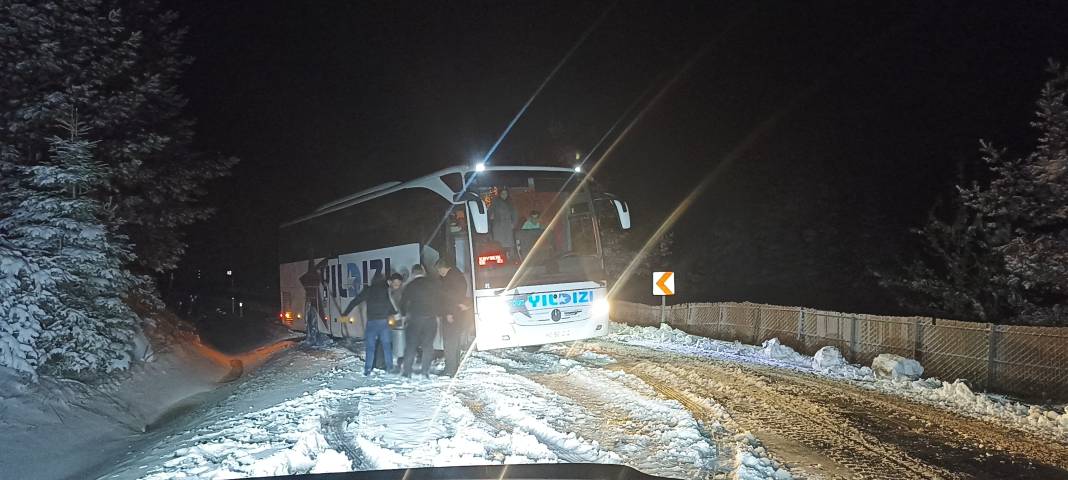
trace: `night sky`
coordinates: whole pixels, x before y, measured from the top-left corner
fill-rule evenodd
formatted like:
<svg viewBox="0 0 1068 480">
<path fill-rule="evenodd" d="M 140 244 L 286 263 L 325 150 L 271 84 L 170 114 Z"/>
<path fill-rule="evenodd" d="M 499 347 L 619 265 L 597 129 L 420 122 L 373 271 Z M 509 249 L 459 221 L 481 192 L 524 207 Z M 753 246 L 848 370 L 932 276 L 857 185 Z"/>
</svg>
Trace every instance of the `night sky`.
<svg viewBox="0 0 1068 480">
<path fill-rule="evenodd" d="M 1034 136 L 1028 125 L 1048 57 L 1068 61 L 1068 5 L 1060 2 L 1000 2 L 831 3 L 782 2 L 623 2 L 617 4 L 531 107 L 491 160 L 496 163 L 561 165 L 568 153 L 588 150 L 643 91 L 647 101 L 688 63 L 692 63 L 646 112 L 602 164 L 597 180 L 632 203 L 637 233 L 650 231 L 707 174 L 719 172 L 675 227 L 674 270 L 679 271 L 684 299 L 757 301 L 871 312 L 894 311 L 893 301 L 864 272 L 904 262 L 914 251 L 909 228 L 920 225 L 937 200 L 950 198 L 955 183 L 982 178 L 977 142 L 981 137 L 1018 151 L 1032 144 Z M 466 163 L 485 153 L 516 111 L 575 41 L 612 4 L 604 2 L 200 2 L 173 3 L 190 29 L 185 51 L 197 58 L 182 84 L 202 149 L 242 158 L 232 177 L 217 183 L 209 199 L 220 207 L 216 218 L 190 231 L 191 248 L 183 271 L 235 269 L 239 283 L 272 297 L 276 274 L 277 225 L 326 201 L 389 180 L 404 180 L 450 165 Z"/>
</svg>

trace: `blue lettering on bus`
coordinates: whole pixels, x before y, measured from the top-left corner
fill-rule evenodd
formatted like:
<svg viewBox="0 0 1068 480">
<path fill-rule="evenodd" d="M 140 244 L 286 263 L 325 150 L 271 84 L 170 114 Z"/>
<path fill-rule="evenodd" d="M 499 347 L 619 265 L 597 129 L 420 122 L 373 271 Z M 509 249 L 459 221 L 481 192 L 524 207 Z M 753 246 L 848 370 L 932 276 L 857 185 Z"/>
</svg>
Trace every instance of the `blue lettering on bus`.
<svg viewBox="0 0 1068 480">
<path fill-rule="evenodd" d="M 345 263 L 345 272 L 350 280 L 351 286 L 348 288 L 342 290 L 342 297 L 355 297 L 361 288 L 359 288 L 363 285 L 362 278 L 358 265 L 354 263 Z"/>
<path fill-rule="evenodd" d="M 554 307 L 576 304 L 586 304 L 591 303 L 593 296 L 592 291 L 577 291 L 573 292 L 544 293 L 528 295 L 525 302 L 528 307 L 532 309 Z M 521 305 L 521 300 L 517 305 Z"/>
<path fill-rule="evenodd" d="M 354 298 L 362 290 L 363 286 L 369 284 L 374 274 L 379 273 L 385 275 L 390 272 L 391 258 L 386 258 L 361 261 L 361 265 L 356 263 L 346 263 L 342 265 L 324 265 L 319 272 L 321 281 L 323 300 L 340 297 L 345 298 Z M 351 287 L 345 287 L 348 279 L 351 279 Z"/>
</svg>

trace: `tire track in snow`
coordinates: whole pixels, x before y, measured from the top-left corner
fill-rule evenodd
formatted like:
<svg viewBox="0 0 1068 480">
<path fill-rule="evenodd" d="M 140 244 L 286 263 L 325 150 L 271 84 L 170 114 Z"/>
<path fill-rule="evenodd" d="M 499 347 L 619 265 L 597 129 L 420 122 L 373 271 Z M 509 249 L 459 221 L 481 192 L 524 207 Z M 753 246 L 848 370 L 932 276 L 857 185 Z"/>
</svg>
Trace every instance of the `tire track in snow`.
<svg viewBox="0 0 1068 480">
<path fill-rule="evenodd" d="M 769 447 L 787 460 L 795 460 L 795 468 L 804 471 L 809 458 L 789 459 L 790 448 L 780 448 L 777 439 L 783 438 L 792 443 L 798 443 L 821 453 L 860 478 L 895 480 L 902 478 L 951 478 L 951 473 L 938 468 L 928 466 L 905 453 L 854 428 L 844 419 L 831 414 L 819 406 L 800 397 L 786 396 L 767 391 L 760 383 L 730 378 L 730 374 L 703 370 L 695 377 L 692 370 L 668 365 L 644 365 L 626 364 L 619 367 L 636 375 L 663 391 L 666 386 L 713 398 L 726 407 L 739 425 L 765 440 Z M 819 471 L 809 471 L 815 476 Z"/>
<path fill-rule="evenodd" d="M 625 373 L 606 370 L 602 367 L 614 361 L 602 355 L 560 355 L 566 352 L 523 352 L 518 349 L 481 354 L 485 361 L 526 376 L 543 396 L 555 397 L 555 402 L 571 405 L 574 412 L 553 417 L 565 420 L 556 428 L 574 433 L 608 451 L 617 453 L 621 461 L 642 471 L 671 477 L 704 478 L 726 473 L 733 469 L 731 461 L 721 462 L 715 440 L 706 428 L 686 409 L 673 400 L 661 398 L 655 391 L 639 379 Z"/>
<path fill-rule="evenodd" d="M 1037 478 L 1068 478 L 1068 446 L 1013 429 L 1009 429 L 969 417 L 961 416 L 943 409 L 868 390 L 860 390 L 850 385 L 834 385 L 825 380 L 796 375 L 784 375 L 781 371 L 760 372 L 773 380 L 776 388 L 797 394 L 804 393 L 838 409 L 855 421 L 859 428 L 885 441 L 905 445 L 920 459 L 932 463 L 945 463 L 953 465 L 959 472 L 979 477 L 990 476 L 1004 478 L 1023 474 Z M 939 448 L 929 448 L 933 443 Z"/>
<path fill-rule="evenodd" d="M 602 450 L 598 442 L 584 437 L 559 424 L 560 418 L 574 418 L 585 415 L 581 408 L 564 398 L 560 398 L 544 387 L 522 376 L 499 371 L 502 367 L 495 365 L 489 368 L 499 372 L 495 376 L 476 366 L 468 368 L 464 375 L 486 375 L 479 385 L 460 382 L 454 392 L 465 406 L 481 420 L 493 428 L 505 432 L 522 432 L 533 436 L 559 458 L 570 463 L 622 463 L 621 457 L 613 452 Z"/>
<path fill-rule="evenodd" d="M 625 453 L 626 464 L 643 471 L 657 471 L 659 475 L 707 478 L 717 472 L 724 473 L 731 468 L 717 469 L 720 464 L 715 441 L 684 408 L 675 409 L 660 399 L 653 399 L 636 391 L 627 389 L 620 392 L 618 385 L 601 375 L 573 372 L 533 375 L 532 379 L 580 405 L 589 412 L 592 421 L 573 423 L 574 427 L 583 437 L 595 439 L 600 445 L 613 451 Z M 696 466 L 696 473 L 688 468 L 670 468 L 669 466 Z M 667 445 L 657 445 L 655 440 L 663 440 Z M 707 446 L 702 453 L 701 448 Z"/>
<path fill-rule="evenodd" d="M 369 470 L 373 468 L 367 461 L 362 451 L 352 438 L 346 432 L 347 425 L 358 417 L 359 413 L 358 403 L 342 409 L 321 418 L 321 428 L 324 437 L 330 447 L 345 454 L 352 463 L 354 470 Z"/>
<path fill-rule="evenodd" d="M 749 426 L 781 454 L 796 443 L 825 453 L 850 472 L 870 478 L 890 478 L 884 472 L 872 471 L 856 460 L 876 456 L 877 463 L 912 472 L 911 477 L 922 476 L 998 478 L 1023 475 L 1039 478 L 1066 478 L 1066 472 L 1062 470 L 1068 451 L 1063 446 L 995 424 L 956 414 L 944 409 L 859 388 L 848 383 L 763 366 L 657 351 L 621 344 L 605 344 L 603 348 L 617 353 L 618 358 L 631 358 L 632 364 L 613 367 L 635 372 L 655 384 L 666 384 L 697 395 L 710 397 L 725 405 L 740 424 Z M 806 438 L 804 424 L 825 425 L 825 431 L 836 432 L 840 439 Z M 792 412 L 789 416 L 778 415 L 775 411 Z"/>
</svg>

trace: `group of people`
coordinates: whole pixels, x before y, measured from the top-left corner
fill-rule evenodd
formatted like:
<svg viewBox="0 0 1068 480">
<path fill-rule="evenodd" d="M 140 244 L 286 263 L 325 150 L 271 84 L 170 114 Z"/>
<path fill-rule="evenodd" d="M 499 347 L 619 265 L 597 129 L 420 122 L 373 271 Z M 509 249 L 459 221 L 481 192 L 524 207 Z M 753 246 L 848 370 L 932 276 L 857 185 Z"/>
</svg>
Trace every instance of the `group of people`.
<svg viewBox="0 0 1068 480">
<path fill-rule="evenodd" d="M 408 283 L 399 273 L 390 274 L 388 280 L 379 275 L 353 299 L 352 307 L 366 301 L 365 358 L 364 374 L 369 375 L 373 368 L 378 345 L 381 344 L 386 370 L 393 371 L 393 349 L 390 325 L 390 316 L 405 323 L 405 339 L 401 374 L 407 378 L 411 377 L 416 356 L 420 356 L 421 374 L 429 378 L 431 362 L 434 356 L 434 341 L 441 323 L 445 357 L 445 374 L 451 376 L 457 373 L 462 356 L 467 348 L 473 329 L 472 304 L 467 295 L 468 285 L 463 273 L 456 269 L 446 259 L 439 259 L 434 266 L 439 278 L 428 278 L 422 264 L 413 265 Z"/>
</svg>

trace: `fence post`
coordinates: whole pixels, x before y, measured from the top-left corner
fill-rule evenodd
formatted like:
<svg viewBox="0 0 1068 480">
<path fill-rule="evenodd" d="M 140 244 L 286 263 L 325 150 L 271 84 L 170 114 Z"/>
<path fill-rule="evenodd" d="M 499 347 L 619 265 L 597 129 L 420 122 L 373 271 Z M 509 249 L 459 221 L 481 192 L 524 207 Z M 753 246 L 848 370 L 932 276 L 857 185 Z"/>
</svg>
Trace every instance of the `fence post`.
<svg viewBox="0 0 1068 480">
<path fill-rule="evenodd" d="M 912 358 L 915 360 L 920 361 L 920 353 L 921 349 L 920 345 L 922 336 L 920 331 L 922 327 L 922 320 L 916 317 L 912 318 L 913 333 L 912 352 L 913 350 Z"/>
<path fill-rule="evenodd" d="M 716 331 L 719 338 L 723 338 L 723 334 L 724 312 L 724 307 L 723 303 L 717 303 L 717 314 Z"/>
<path fill-rule="evenodd" d="M 757 306 L 758 314 L 754 324 L 753 343 L 755 344 L 759 342 L 761 337 L 760 333 L 761 333 L 763 310 L 763 306 Z"/>
<path fill-rule="evenodd" d="M 858 324 L 858 320 L 855 315 L 850 317 L 851 322 L 850 343 L 850 348 L 852 356 L 852 360 L 854 363 L 857 361 L 857 357 L 859 353 L 857 344 L 858 340 L 858 334 L 857 330 Z"/>
<path fill-rule="evenodd" d="M 985 388 L 989 391 L 994 384 L 996 377 L 997 340 L 998 336 L 998 332 L 994 324 L 990 322 L 988 330 L 988 355 L 987 376 Z"/>
<path fill-rule="evenodd" d="M 800 343 L 804 346 L 804 330 L 805 314 L 805 310 L 802 306 L 799 311 L 799 316 L 797 332 L 797 338 Z"/>
</svg>

